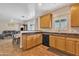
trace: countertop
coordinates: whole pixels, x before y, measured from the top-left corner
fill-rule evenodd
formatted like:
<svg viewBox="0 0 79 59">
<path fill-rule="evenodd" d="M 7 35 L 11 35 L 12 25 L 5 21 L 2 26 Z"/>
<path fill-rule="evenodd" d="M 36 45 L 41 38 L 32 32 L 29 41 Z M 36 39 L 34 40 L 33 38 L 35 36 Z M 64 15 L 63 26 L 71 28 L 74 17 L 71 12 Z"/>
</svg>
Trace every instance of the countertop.
<svg viewBox="0 0 79 59">
<path fill-rule="evenodd" d="M 42 34 L 51 35 L 55 35 L 59 36 L 68 37 L 79 38 L 79 33 L 75 33 L 67 32 L 55 32 L 49 31 L 51 32 L 47 31 L 21 31 L 20 35 L 21 34 L 20 38 L 21 36 L 20 43 L 20 48 L 22 48 L 22 37 L 23 33 L 25 35 L 32 35 L 40 33 Z"/>
<path fill-rule="evenodd" d="M 50 34 L 66 34 L 75 35 L 79 35 L 78 31 L 77 33 L 75 32 L 57 32 L 47 31 L 49 32 L 45 31 L 21 31 L 21 34 L 33 34 L 37 33 Z"/>
</svg>

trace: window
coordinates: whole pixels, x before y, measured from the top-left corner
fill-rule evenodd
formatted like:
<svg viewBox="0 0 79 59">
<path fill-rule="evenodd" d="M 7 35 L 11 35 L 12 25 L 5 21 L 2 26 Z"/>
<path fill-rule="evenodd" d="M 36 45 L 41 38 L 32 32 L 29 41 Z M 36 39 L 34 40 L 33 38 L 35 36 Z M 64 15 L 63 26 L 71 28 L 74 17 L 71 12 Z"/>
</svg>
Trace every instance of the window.
<svg viewBox="0 0 79 59">
<path fill-rule="evenodd" d="M 61 19 L 61 25 L 59 26 L 61 26 L 60 30 L 66 30 L 67 26 L 67 22 L 68 24 L 67 19 Z"/>
<path fill-rule="evenodd" d="M 55 30 L 59 30 L 60 28 L 60 20 L 55 20 L 54 24 L 55 28 L 54 26 Z"/>
<path fill-rule="evenodd" d="M 68 27 L 68 22 L 66 18 L 61 18 L 59 19 L 54 21 L 54 27 L 56 31 L 63 31 L 67 29 Z"/>
</svg>

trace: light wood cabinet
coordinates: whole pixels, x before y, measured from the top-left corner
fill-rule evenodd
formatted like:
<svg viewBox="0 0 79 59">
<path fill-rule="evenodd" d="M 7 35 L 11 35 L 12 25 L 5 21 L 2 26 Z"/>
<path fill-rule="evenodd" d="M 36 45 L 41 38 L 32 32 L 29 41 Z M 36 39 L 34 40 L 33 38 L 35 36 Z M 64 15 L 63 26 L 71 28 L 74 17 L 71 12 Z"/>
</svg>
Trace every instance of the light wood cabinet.
<svg viewBox="0 0 79 59">
<path fill-rule="evenodd" d="M 74 42 L 74 38 L 67 38 L 66 43 L 66 52 L 68 52 L 72 54 L 75 54 L 76 42 L 75 40 Z"/>
<path fill-rule="evenodd" d="M 42 42 L 42 35 L 41 34 L 37 34 L 36 44 L 37 42 L 37 44 L 41 44 Z"/>
<path fill-rule="evenodd" d="M 28 49 L 32 47 L 34 43 L 33 44 L 33 40 L 34 40 L 32 35 L 28 36 L 27 37 L 26 41 L 27 39 L 26 44 L 26 48 Z"/>
<path fill-rule="evenodd" d="M 58 35 L 56 42 L 56 48 L 60 50 L 65 51 L 65 39 L 66 41 L 65 37 L 59 36 Z"/>
<path fill-rule="evenodd" d="M 51 28 L 52 26 L 52 14 L 47 14 L 40 17 L 40 28 Z"/>
<path fill-rule="evenodd" d="M 36 44 L 36 35 L 33 35 L 32 40 L 32 46 L 35 46 Z"/>
<path fill-rule="evenodd" d="M 76 55 L 79 56 L 79 40 L 76 44 Z"/>
<path fill-rule="evenodd" d="M 35 34 L 34 41 L 34 46 L 42 43 L 42 35 L 41 34 L 37 34 L 36 36 Z"/>
<path fill-rule="evenodd" d="M 77 4 L 73 4 L 71 7 L 71 26 L 77 26 L 75 27 L 79 26 L 79 3 L 75 3 Z"/>
<path fill-rule="evenodd" d="M 22 48 L 23 50 L 31 48 L 42 43 L 42 35 L 40 34 L 28 35 L 24 34 L 23 36 L 22 34 Z"/>
<path fill-rule="evenodd" d="M 50 36 L 49 43 L 51 48 L 52 47 L 57 48 L 57 49 L 65 51 L 65 37 L 59 36 Z"/>
<path fill-rule="evenodd" d="M 50 47 L 58 49 L 62 51 L 64 51 L 68 53 L 73 54 L 79 56 L 79 36 L 78 38 L 74 36 L 75 37 L 71 36 L 66 37 L 68 36 L 63 36 L 55 35 L 57 36 L 51 35 L 49 37 L 49 43 Z"/>
<path fill-rule="evenodd" d="M 54 36 L 50 35 L 49 42 L 50 47 L 51 47 L 55 48 L 56 46 L 56 36 Z"/>
<path fill-rule="evenodd" d="M 76 52 L 76 55 L 79 56 L 79 38 L 75 38 L 76 42 L 76 50 L 75 48 Z"/>
</svg>

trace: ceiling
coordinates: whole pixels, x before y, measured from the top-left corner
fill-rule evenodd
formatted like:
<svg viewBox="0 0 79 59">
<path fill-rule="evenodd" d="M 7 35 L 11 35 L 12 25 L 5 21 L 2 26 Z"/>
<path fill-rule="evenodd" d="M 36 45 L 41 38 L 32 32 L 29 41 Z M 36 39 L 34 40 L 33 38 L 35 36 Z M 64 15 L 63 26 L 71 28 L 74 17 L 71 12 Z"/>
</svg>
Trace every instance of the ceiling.
<svg viewBox="0 0 79 59">
<path fill-rule="evenodd" d="M 7 19 L 5 20 L 10 19 L 23 20 L 28 20 L 34 18 L 36 17 L 34 16 L 38 17 L 36 16 L 42 15 L 47 11 L 49 11 L 47 10 L 53 11 L 64 6 L 69 5 L 71 4 L 67 3 L 69 4 L 65 3 L 44 3 L 40 4 L 36 3 L 0 3 L 0 19 Z"/>
</svg>

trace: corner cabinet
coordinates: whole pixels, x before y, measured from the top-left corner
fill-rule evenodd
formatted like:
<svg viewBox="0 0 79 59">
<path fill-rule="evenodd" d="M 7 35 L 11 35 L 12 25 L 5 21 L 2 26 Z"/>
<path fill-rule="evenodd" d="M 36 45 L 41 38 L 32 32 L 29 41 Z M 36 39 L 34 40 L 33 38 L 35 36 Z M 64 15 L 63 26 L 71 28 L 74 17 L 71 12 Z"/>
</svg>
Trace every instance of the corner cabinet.
<svg viewBox="0 0 79 59">
<path fill-rule="evenodd" d="M 45 14 L 47 15 L 40 16 L 40 28 L 51 28 L 52 26 L 52 14 Z"/>
<path fill-rule="evenodd" d="M 71 7 L 71 26 L 74 27 L 79 27 L 79 4 L 77 3 L 78 4 L 73 4 Z"/>
</svg>

